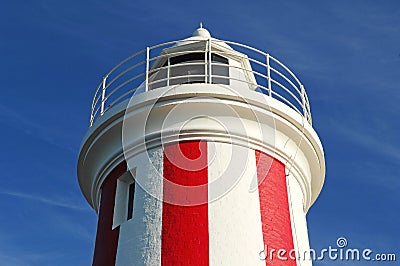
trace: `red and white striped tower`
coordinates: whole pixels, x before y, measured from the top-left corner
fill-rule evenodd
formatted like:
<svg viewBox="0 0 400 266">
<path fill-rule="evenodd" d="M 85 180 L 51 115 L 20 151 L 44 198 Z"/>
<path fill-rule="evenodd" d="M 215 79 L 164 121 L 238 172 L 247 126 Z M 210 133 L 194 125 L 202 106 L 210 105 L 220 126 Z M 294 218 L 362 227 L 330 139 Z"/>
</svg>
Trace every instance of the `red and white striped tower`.
<svg viewBox="0 0 400 266">
<path fill-rule="evenodd" d="M 90 127 L 85 137 L 79 154 L 78 171 L 79 182 L 83 193 L 90 204 L 99 215 L 93 265 L 241 265 L 311 265 L 311 260 L 296 259 L 295 249 L 300 255 L 309 250 L 306 214 L 320 192 L 324 181 L 325 165 L 323 149 L 317 134 L 312 127 L 309 102 L 303 86 L 295 75 L 283 64 L 269 54 L 242 44 L 212 38 L 208 31 L 201 27 L 190 38 L 149 47 L 127 58 L 111 70 L 100 83 L 93 100 Z"/>
</svg>

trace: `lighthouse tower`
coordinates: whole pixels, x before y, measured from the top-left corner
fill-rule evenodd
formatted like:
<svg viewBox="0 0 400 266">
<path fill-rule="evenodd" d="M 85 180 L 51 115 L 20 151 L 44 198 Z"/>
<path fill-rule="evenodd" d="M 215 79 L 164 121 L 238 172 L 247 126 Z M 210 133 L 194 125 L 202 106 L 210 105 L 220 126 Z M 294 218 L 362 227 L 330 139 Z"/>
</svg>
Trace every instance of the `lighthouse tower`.
<svg viewBox="0 0 400 266">
<path fill-rule="evenodd" d="M 93 262 L 95 266 L 158 265 L 239 265 L 312 265 L 307 255 L 309 248 L 306 214 L 322 190 L 325 174 L 325 165 L 323 149 L 317 133 L 313 129 L 309 102 L 304 86 L 291 70 L 271 55 L 246 45 L 214 38 L 201 26 L 189 38 L 148 47 L 125 59 L 104 76 L 95 93 L 91 107 L 90 124 L 79 153 L 78 170 L 79 183 L 84 196 L 98 215 L 98 220 Z"/>
</svg>

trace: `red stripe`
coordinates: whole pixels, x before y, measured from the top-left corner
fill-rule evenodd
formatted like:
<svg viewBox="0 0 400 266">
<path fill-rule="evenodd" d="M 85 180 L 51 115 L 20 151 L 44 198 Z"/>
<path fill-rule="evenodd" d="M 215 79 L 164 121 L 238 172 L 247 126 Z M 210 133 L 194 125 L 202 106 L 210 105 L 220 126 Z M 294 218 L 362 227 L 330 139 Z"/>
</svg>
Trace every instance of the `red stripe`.
<svg viewBox="0 0 400 266">
<path fill-rule="evenodd" d="M 107 178 L 102 185 L 100 208 L 98 218 L 98 222 L 93 262 L 92 266 L 108 266 L 115 265 L 119 234 L 119 227 L 112 230 L 113 219 L 117 180 L 121 175 L 127 171 L 127 167 L 125 162 L 123 162 L 114 169 L 107 177 Z"/>
<path fill-rule="evenodd" d="M 260 151 L 256 151 L 257 174 L 259 186 L 259 195 L 262 226 L 263 237 L 265 249 L 266 265 L 271 266 L 296 266 L 296 261 L 289 256 L 289 252 L 294 249 L 290 216 L 287 188 L 285 169 L 285 165 L 279 161 Z M 278 259 L 278 250 L 283 249 L 285 253 L 279 256 L 288 258 L 286 260 Z"/>
<path fill-rule="evenodd" d="M 162 236 L 161 265 L 166 266 L 170 265 L 172 266 L 179 265 L 183 266 L 190 265 L 205 266 L 209 265 L 209 247 L 208 224 L 208 203 L 207 205 L 208 191 L 207 183 L 208 179 L 207 158 L 207 142 L 193 141 L 170 145 L 164 148 L 164 177 L 163 198 L 164 196 L 162 219 Z M 204 204 L 192 206 L 175 205 L 174 203 L 189 205 L 198 202 L 205 202 Z M 193 192 L 193 186 L 197 186 L 195 190 Z M 179 184 L 179 187 L 173 184 Z"/>
</svg>

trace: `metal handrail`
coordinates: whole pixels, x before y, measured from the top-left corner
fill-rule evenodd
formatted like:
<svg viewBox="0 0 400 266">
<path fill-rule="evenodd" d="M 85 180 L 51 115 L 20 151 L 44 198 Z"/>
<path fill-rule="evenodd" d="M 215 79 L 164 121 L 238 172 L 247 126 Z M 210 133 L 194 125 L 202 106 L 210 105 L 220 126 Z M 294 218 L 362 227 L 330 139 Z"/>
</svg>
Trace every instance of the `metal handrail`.
<svg viewBox="0 0 400 266">
<path fill-rule="evenodd" d="M 146 92 L 150 89 L 155 89 L 166 86 L 185 78 L 189 81 L 196 82 L 204 76 L 202 83 L 213 83 L 213 79 L 225 79 L 234 82 L 243 82 L 251 89 L 269 96 L 287 105 L 303 116 L 308 123 L 312 125 L 312 119 L 308 97 L 302 84 L 293 72 L 281 62 L 267 53 L 247 45 L 235 42 L 211 39 L 198 40 L 188 39 L 163 43 L 152 46 L 135 53 L 123 60 L 111 69 L 103 78 L 96 90 L 91 103 L 90 126 L 108 110 L 117 104 L 136 94 L 143 92 L 141 88 Z M 175 76 L 171 76 L 171 70 L 177 67 L 194 65 L 204 65 L 204 74 L 191 74 Z M 171 57 L 188 53 L 204 53 L 204 60 L 184 62 L 173 65 L 169 64 Z M 242 65 L 241 66 L 227 65 L 211 61 L 214 53 L 219 55 L 247 61 L 250 67 Z M 161 54 L 162 49 L 176 47 L 186 43 L 190 44 L 194 43 L 204 45 L 194 50 L 169 52 Z M 227 66 L 230 74 L 233 70 L 242 73 L 244 78 L 238 78 L 231 75 L 223 76 L 212 73 L 214 67 Z M 247 54 L 248 50 L 257 56 L 252 57 Z M 166 75 L 156 79 L 158 73 Z M 165 57 L 165 64 L 160 64 Z M 249 73 L 254 78 L 248 79 Z M 261 60 L 254 57 L 259 57 L 264 60 Z M 224 51 L 219 48 L 224 47 Z M 151 55 L 157 53 L 155 57 Z"/>
</svg>

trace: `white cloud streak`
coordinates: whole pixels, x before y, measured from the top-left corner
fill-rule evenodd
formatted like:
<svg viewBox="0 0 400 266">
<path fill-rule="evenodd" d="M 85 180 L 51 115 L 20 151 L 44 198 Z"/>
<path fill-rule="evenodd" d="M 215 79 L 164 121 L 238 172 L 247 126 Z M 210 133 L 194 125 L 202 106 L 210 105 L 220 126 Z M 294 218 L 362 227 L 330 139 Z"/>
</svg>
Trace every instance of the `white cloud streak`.
<svg viewBox="0 0 400 266">
<path fill-rule="evenodd" d="M 66 200 L 54 199 L 49 198 L 42 196 L 12 191 L 0 191 L 0 194 L 14 197 L 22 199 L 35 201 L 43 204 L 52 206 L 57 207 L 67 208 L 68 209 L 78 211 L 86 211 L 89 209 L 86 207 L 75 204 L 72 203 Z"/>
<path fill-rule="evenodd" d="M 356 129 L 355 131 L 354 127 L 345 125 L 341 122 L 334 122 L 336 131 L 352 142 L 379 154 L 383 155 L 396 161 L 400 161 L 400 149 L 391 143 L 386 143 L 382 138 L 371 136 L 373 135 L 368 135 L 366 131 L 361 128 Z"/>
<path fill-rule="evenodd" d="M 29 119 L 25 116 L 10 108 L 0 104 L 0 120 L 3 116 L 3 120 L 8 124 L 20 130 L 26 134 L 33 136 L 49 144 L 63 149 L 75 154 L 75 152 L 72 148 L 60 145 L 59 141 L 56 141 L 50 132 L 52 128 L 43 126 L 38 123 L 33 122 L 33 120 Z"/>
</svg>

